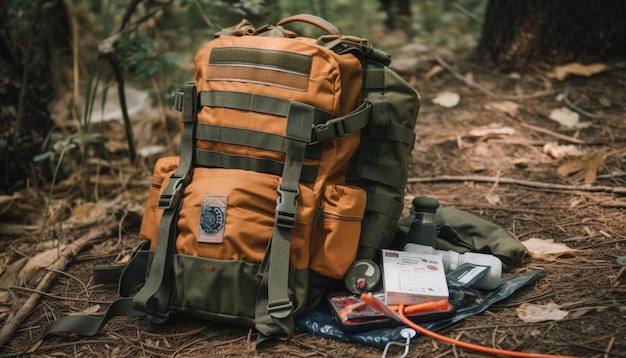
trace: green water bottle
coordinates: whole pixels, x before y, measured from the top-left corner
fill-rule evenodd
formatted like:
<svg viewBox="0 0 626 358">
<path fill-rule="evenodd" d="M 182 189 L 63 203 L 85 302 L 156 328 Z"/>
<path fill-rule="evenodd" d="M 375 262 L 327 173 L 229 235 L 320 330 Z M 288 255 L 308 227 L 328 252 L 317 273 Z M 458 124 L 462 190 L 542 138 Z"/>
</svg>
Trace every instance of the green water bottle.
<svg viewBox="0 0 626 358">
<path fill-rule="evenodd" d="M 413 206 L 410 212 L 415 215 L 410 227 L 407 238 L 407 243 L 418 244 L 435 248 L 436 244 L 436 227 L 434 223 L 434 219 L 439 203 L 435 198 L 424 196 L 416 196 L 412 202 Z"/>
</svg>

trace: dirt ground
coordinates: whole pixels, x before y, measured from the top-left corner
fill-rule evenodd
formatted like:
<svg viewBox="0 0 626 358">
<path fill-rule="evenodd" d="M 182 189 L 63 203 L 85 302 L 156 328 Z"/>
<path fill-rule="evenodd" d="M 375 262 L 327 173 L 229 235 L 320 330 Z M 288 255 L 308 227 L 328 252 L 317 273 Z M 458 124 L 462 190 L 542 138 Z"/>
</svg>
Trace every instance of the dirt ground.
<svg viewBox="0 0 626 358">
<path fill-rule="evenodd" d="M 521 241 L 536 238 L 566 244 L 573 252 L 549 261 L 531 257 L 508 273 L 507 277 L 534 270 L 544 270 L 547 276 L 478 314 L 438 333 L 476 344 L 516 351 L 589 357 L 626 357 L 626 268 L 615 261 L 626 254 L 626 98 L 626 65 L 617 63 L 590 77 L 571 75 L 559 81 L 551 70 L 534 71 L 530 74 L 501 73 L 462 54 L 421 54 L 418 69 L 402 74 L 420 91 L 423 102 L 416 129 L 417 138 L 406 196 L 407 207 L 413 195 L 435 196 L 443 206 L 459 208 L 498 223 Z M 102 220 L 101 207 L 79 201 L 80 195 L 71 196 L 73 210 L 88 209 L 94 219 L 83 225 L 70 222 L 68 209 L 52 211 L 57 223 L 64 219 L 63 233 L 67 242 L 98 233 L 93 230 L 105 229 L 104 239 L 80 252 L 64 272 L 46 271 L 36 275 L 39 280 L 45 273 L 54 278 L 50 286 L 39 292 L 36 279 L 26 287 L 14 287 L 1 312 L 4 327 L 32 295 L 41 295 L 10 339 L 0 350 L 0 357 L 222 357 L 226 356 L 375 357 L 383 354 L 380 348 L 322 338 L 308 333 L 299 333 L 289 341 L 271 346 L 267 352 L 254 352 L 254 334 L 245 328 L 231 327 L 185 318 L 176 318 L 157 331 L 148 330 L 143 319 L 115 318 L 94 338 L 55 336 L 41 341 L 42 330 L 49 322 L 73 312 L 83 312 L 90 307 L 101 310 L 116 297 L 116 288 L 91 283 L 91 266 L 116 261 L 138 243 L 137 226 L 139 212 L 149 185 L 150 159 L 137 173 L 125 168 L 122 160 L 91 183 L 100 185 L 106 210 L 128 213 L 119 229 Z M 411 343 L 408 357 L 480 357 L 484 355 L 419 335 Z M 31 255 L 41 250 L 37 233 L 16 234 L 0 241 L 3 266 L 21 255 Z M 523 322 L 516 311 L 524 302 L 544 306 L 554 303 L 569 314 L 564 319 L 532 323 Z M 35 203 L 43 201 L 45 194 L 27 190 L 20 193 L 20 207 L 11 209 L 15 216 L 33 215 Z M 549 118 L 553 110 L 564 107 L 580 113 L 581 128 L 568 128 Z M 448 109 L 432 102 L 442 92 L 458 93 L 461 102 Z M 63 180 L 56 192 L 76 190 L 81 185 L 78 177 Z M 59 236 L 60 227 L 56 225 L 44 238 L 44 242 Z M 388 356 L 401 356 L 402 349 L 394 346 Z M 569 150 L 569 156 L 559 158 L 556 150 Z M 584 158 L 579 167 L 573 160 Z"/>
</svg>

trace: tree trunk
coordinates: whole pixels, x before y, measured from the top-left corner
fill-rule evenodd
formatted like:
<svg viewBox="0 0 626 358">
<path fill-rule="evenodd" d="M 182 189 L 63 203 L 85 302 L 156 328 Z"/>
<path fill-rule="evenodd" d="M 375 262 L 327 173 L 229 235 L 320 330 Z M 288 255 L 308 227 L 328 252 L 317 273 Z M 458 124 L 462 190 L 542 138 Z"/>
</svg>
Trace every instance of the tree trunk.
<svg viewBox="0 0 626 358">
<path fill-rule="evenodd" d="M 522 69 L 528 66 L 543 64 L 552 65 L 575 61 L 607 61 L 613 59 L 626 57 L 626 27 L 623 22 L 626 17 L 626 2 L 622 0 L 601 0 L 595 1 L 581 0 L 489 0 L 486 11 L 478 53 L 481 58 L 491 60 L 499 66 L 514 69 Z"/>
<path fill-rule="evenodd" d="M 59 2 L 50 3 L 43 0 L 33 2 L 0 2 L 0 173 L 0 193 L 8 193 L 25 185 L 27 179 L 49 178 L 51 174 L 50 168 L 33 162 L 33 157 L 42 151 L 42 145 L 53 124 L 46 105 L 54 96 L 54 87 L 53 82 L 62 69 L 54 68 L 55 60 L 52 53 L 61 52 L 70 52 L 67 41 L 69 37 L 65 7 Z"/>
</svg>

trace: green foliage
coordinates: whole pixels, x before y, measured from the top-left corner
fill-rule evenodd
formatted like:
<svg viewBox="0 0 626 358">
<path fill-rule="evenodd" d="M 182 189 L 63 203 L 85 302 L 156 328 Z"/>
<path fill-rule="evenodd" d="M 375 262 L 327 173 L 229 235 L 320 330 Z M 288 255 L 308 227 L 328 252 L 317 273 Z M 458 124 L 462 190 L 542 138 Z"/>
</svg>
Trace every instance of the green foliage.
<svg viewBox="0 0 626 358">
<path fill-rule="evenodd" d="M 157 71 L 159 63 L 157 56 L 157 52 L 155 44 L 156 40 L 140 33 L 133 34 L 126 28 L 121 34 L 116 53 L 118 60 L 123 71 L 134 76 L 134 80 L 139 82 L 144 81 L 152 77 Z"/>
<path fill-rule="evenodd" d="M 395 33 L 386 33 L 383 23 L 384 17 L 378 0 L 310 0 L 297 2 L 289 0 L 155 0 L 141 2 L 131 15 L 129 23 L 116 35 L 115 56 L 127 82 L 139 87 L 149 87 L 160 100 L 169 105 L 173 94 L 180 84 L 193 81 L 193 57 L 198 48 L 213 37 L 214 32 L 239 22 L 243 18 L 248 18 L 257 26 L 276 23 L 281 18 L 299 13 L 309 13 L 321 16 L 338 26 L 343 33 L 369 38 L 379 48 L 390 51 L 385 40 L 395 37 Z M 409 34 L 406 42 L 419 42 L 429 46 L 464 47 L 474 46 L 480 30 L 480 23 L 466 14 L 469 13 L 482 17 L 485 1 L 473 0 L 443 1 L 426 0 L 412 3 L 412 15 L 405 32 Z M 112 74 L 97 54 L 83 49 L 82 53 L 90 54 L 92 58 L 82 58 L 81 62 L 90 63 L 84 86 L 85 106 L 80 111 L 81 124 L 78 132 L 45 147 L 35 160 L 60 160 L 62 153 L 80 153 L 79 161 L 84 164 L 88 156 L 94 154 L 86 149 L 105 140 L 102 136 L 89 134 L 90 120 L 97 88 L 105 88 L 105 98 L 107 85 L 112 80 Z M 102 42 L 118 31 L 122 17 L 130 2 L 121 0 L 111 0 L 104 2 L 93 2 L 85 0 L 73 0 L 74 16 L 84 13 L 91 15 L 92 26 L 84 26 L 86 19 L 76 19 L 82 24 L 80 37 Z M 31 0 L 10 0 L 10 41 L 20 44 L 27 42 L 29 18 L 35 10 Z M 295 30 L 303 36 L 319 36 L 319 30 L 305 24 L 292 24 Z M 42 2 L 41 17 L 46 19 L 48 9 L 60 0 L 38 0 Z M 41 32 L 49 21 L 42 21 L 37 28 Z M 36 59 L 44 61 L 46 56 L 34 54 Z M 95 48 L 95 43 L 88 43 L 85 48 Z"/>
</svg>

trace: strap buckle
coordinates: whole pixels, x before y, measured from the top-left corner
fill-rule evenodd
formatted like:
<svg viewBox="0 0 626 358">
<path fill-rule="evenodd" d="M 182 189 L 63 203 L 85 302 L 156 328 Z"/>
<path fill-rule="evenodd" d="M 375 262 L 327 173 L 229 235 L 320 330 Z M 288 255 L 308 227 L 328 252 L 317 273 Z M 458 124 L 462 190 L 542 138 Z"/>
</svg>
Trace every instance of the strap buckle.
<svg viewBox="0 0 626 358">
<path fill-rule="evenodd" d="M 297 198 L 299 194 L 299 188 L 296 188 L 296 191 L 285 190 L 279 186 L 277 190 L 278 193 L 275 220 L 276 218 L 276 225 L 281 227 L 290 229 L 294 227 L 296 222 L 297 210 Z"/>
<path fill-rule="evenodd" d="M 184 92 L 182 91 L 177 91 L 174 95 L 174 103 L 173 108 L 179 112 L 183 112 Z"/>
<path fill-rule="evenodd" d="M 350 130 L 344 117 L 335 120 L 331 120 L 325 123 L 318 124 L 314 126 L 314 141 L 318 142 L 326 140 L 339 138 L 351 133 Z"/>
<path fill-rule="evenodd" d="M 267 309 L 269 314 L 274 318 L 282 319 L 288 317 L 292 313 L 293 307 L 293 303 L 288 299 L 284 299 L 282 300 L 268 303 Z"/>
<path fill-rule="evenodd" d="M 177 206 L 181 199 L 183 187 L 190 181 L 190 177 L 191 176 L 187 175 L 183 177 L 176 177 L 172 176 L 166 188 L 160 196 L 158 204 L 158 208 L 167 209 L 171 209 Z"/>
</svg>

